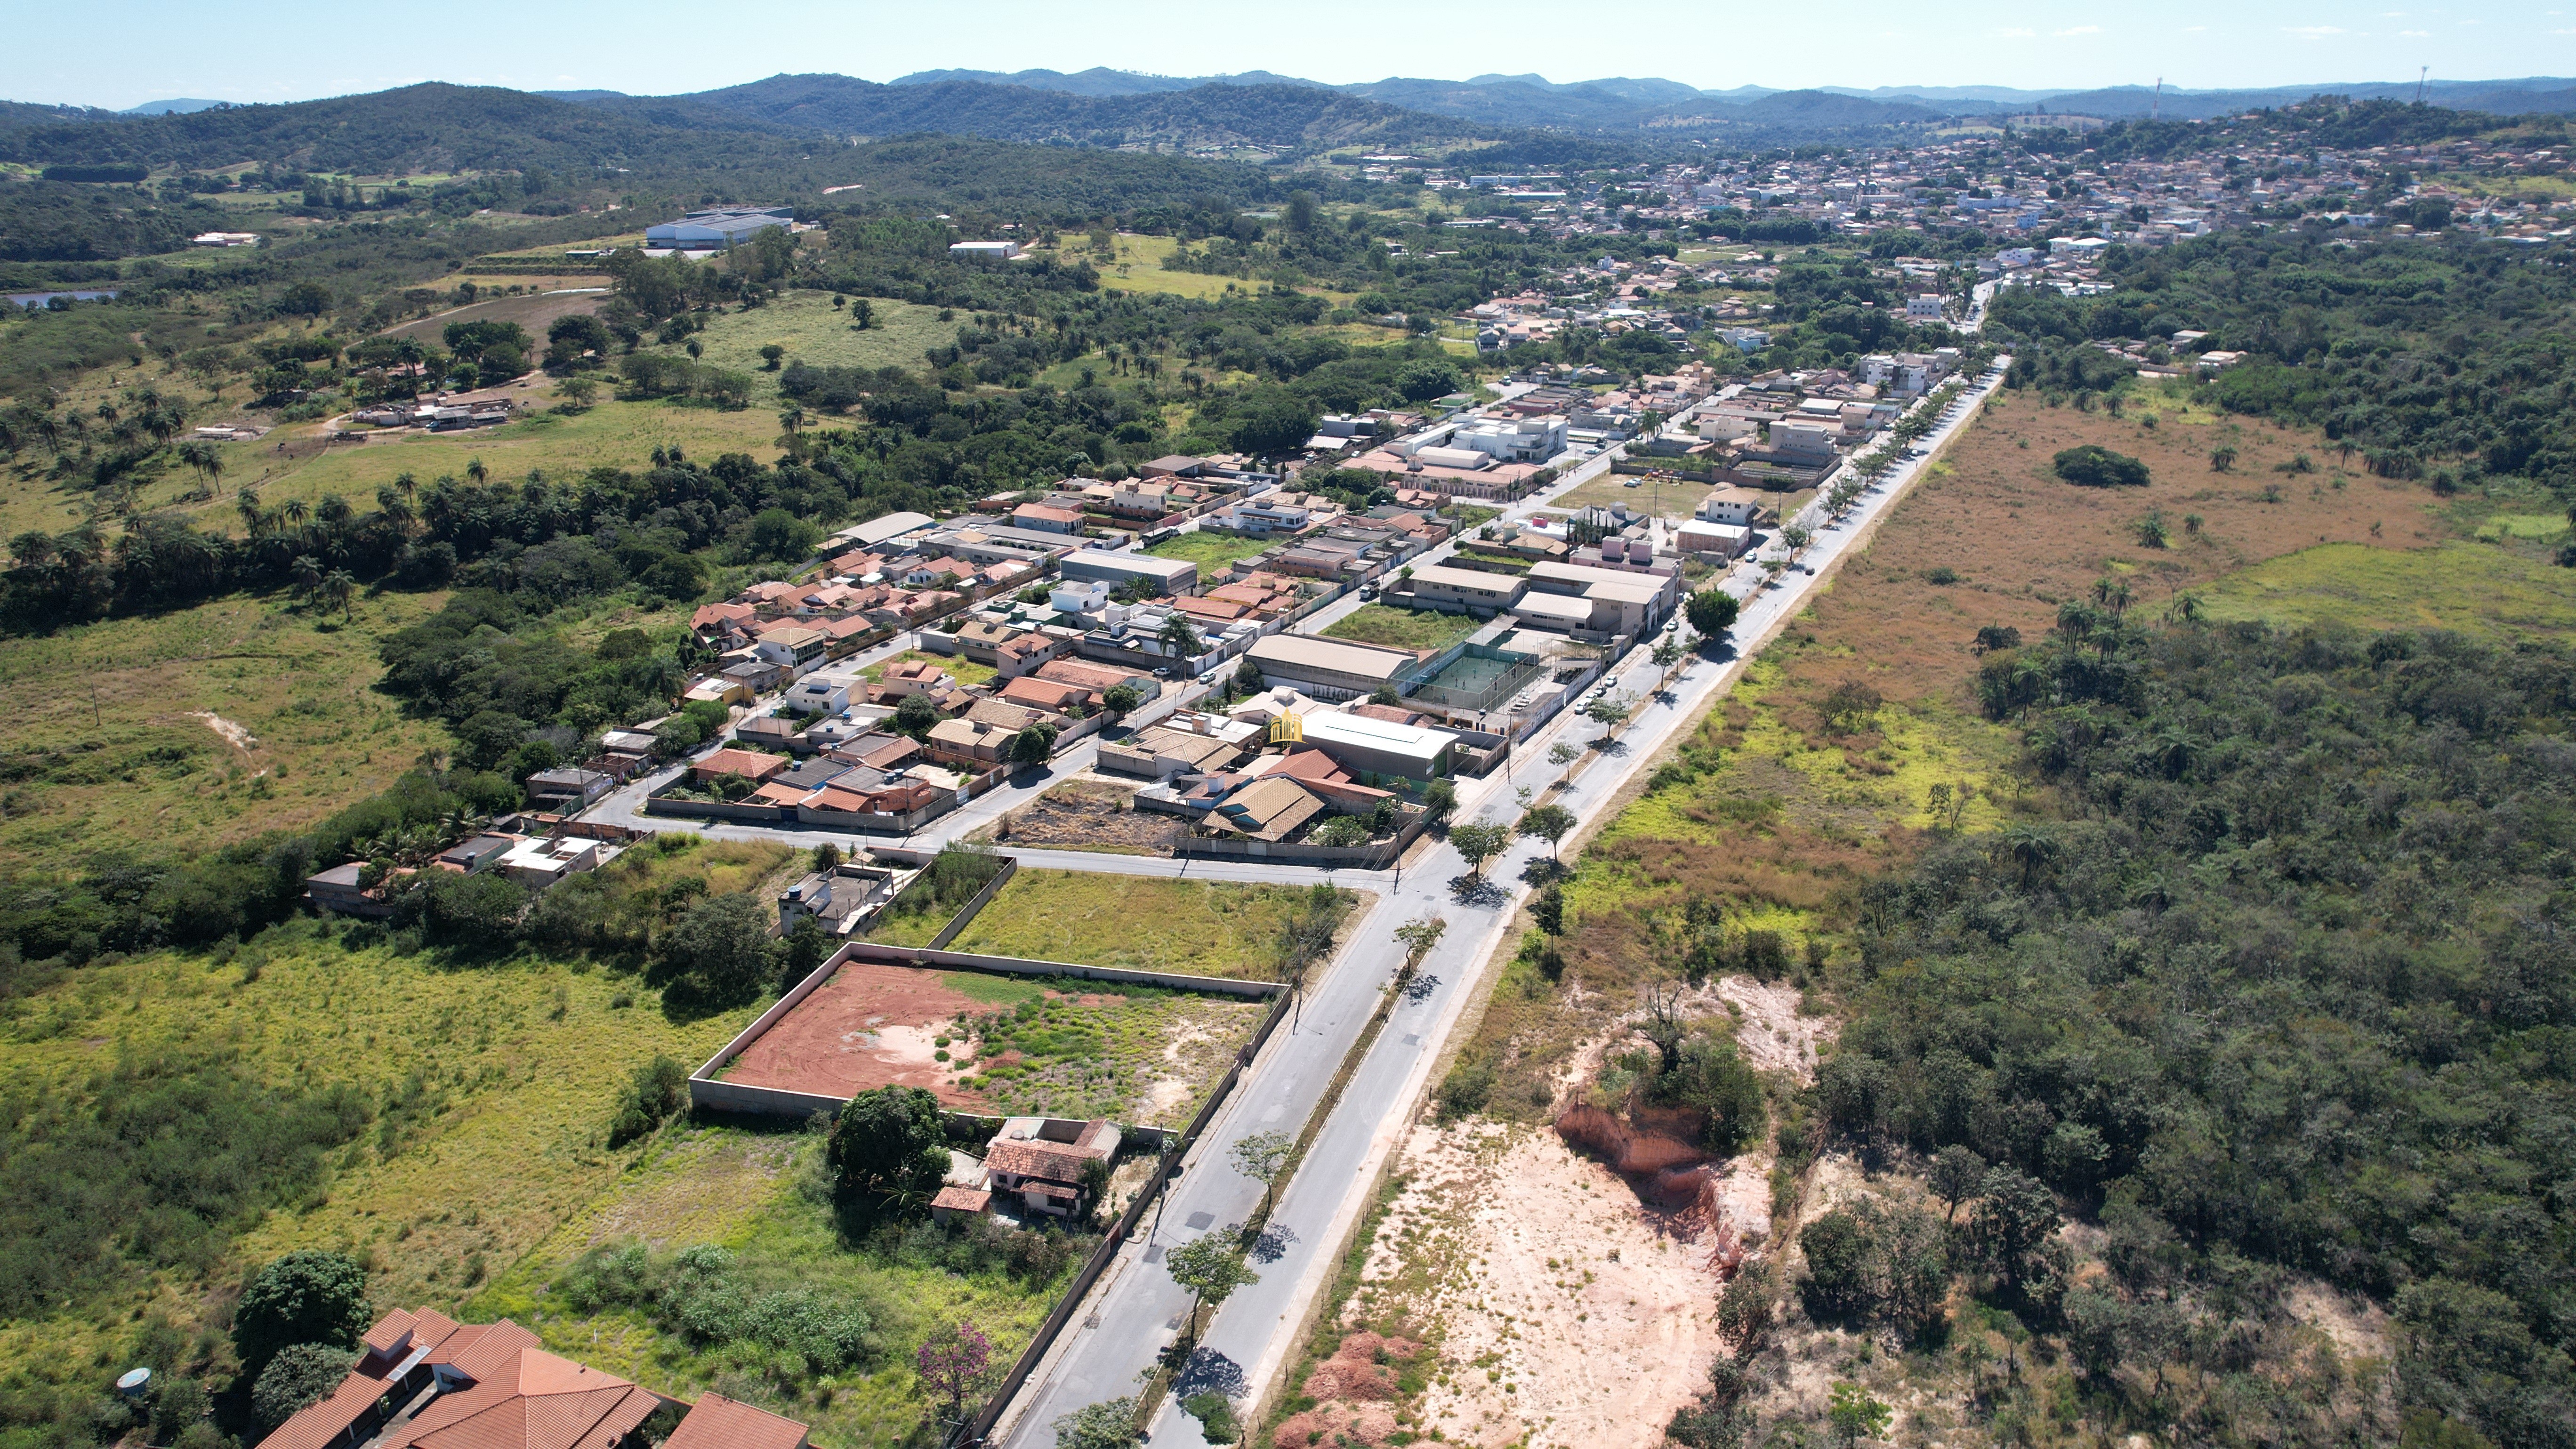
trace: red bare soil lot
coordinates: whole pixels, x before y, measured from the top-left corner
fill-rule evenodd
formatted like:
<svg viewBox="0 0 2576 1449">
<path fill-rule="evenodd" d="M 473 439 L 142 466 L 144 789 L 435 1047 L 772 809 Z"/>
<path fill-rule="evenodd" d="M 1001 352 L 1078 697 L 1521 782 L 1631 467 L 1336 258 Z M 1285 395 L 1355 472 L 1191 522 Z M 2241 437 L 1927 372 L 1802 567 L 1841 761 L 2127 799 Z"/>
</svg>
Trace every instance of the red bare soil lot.
<svg viewBox="0 0 2576 1449">
<path fill-rule="evenodd" d="M 728 1082 L 844 1098 L 890 1084 L 929 1088 L 948 1106 L 971 1109 L 984 1103 L 980 1095 L 947 1084 L 957 1064 L 934 1061 L 934 1040 L 958 1015 L 978 1009 L 978 1002 L 948 985 L 938 972 L 888 964 L 849 962 L 748 1046 L 723 1075 Z M 962 1039 L 950 1048 L 962 1057 L 967 1048 Z"/>
</svg>

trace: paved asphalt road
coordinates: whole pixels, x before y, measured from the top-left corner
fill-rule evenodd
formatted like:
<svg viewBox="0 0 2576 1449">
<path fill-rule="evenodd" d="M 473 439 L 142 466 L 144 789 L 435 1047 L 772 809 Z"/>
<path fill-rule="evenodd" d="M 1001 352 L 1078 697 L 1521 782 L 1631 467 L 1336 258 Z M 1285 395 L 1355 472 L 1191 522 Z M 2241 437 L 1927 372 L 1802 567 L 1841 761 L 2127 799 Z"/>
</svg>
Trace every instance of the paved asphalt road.
<svg viewBox="0 0 2576 1449">
<path fill-rule="evenodd" d="M 1188 1309 L 1188 1297 L 1160 1266 L 1167 1249 L 1251 1217 L 1262 1190 L 1228 1162 L 1230 1146 L 1255 1131 L 1295 1131 L 1314 1111 L 1402 961 L 1393 928 L 1436 912 L 1450 927 L 1407 988 L 1281 1196 L 1255 1260 L 1262 1281 L 1239 1291 L 1216 1316 L 1181 1391 L 1213 1386 L 1237 1394 L 1257 1390 L 1283 1369 L 1302 1310 L 1330 1274 L 1337 1228 L 1363 1205 L 1370 1163 L 1393 1132 L 1466 1003 L 1468 982 L 1524 892 L 1519 873 L 1545 847 L 1524 842 L 1488 868 L 1486 890 L 1463 894 L 1465 861 L 1441 841 L 1396 875 L 1342 881 L 1380 891 L 1378 904 L 1312 990 L 1297 1029 L 1277 1034 L 1189 1157 L 1152 1229 L 1131 1241 L 1093 1293 L 1087 1312 L 1021 1394 L 998 1439 L 1013 1449 L 1045 1449 L 1054 1419 L 1092 1402 L 1134 1392 Z M 1558 801 L 1589 821 L 1707 703 L 1743 672 L 1745 660 L 1694 660 L 1654 693 L 1659 673 L 1639 648 L 1615 672 L 1616 687 L 1639 703 L 1618 748 L 1587 757 Z M 1812 573 L 1791 569 L 1765 589 L 1758 564 L 1781 553 L 1777 543 L 1730 574 L 1726 587 L 1747 598 L 1735 637 L 1763 641 L 1802 609 L 1826 572 L 1929 466 L 1929 456 L 1893 471 L 1839 526 L 1823 527 L 1821 501 L 1800 516 L 1817 532 L 1803 560 Z M 1523 765 L 1517 777 L 1491 777 L 1462 803 L 1461 817 L 1502 821 L 1517 816 L 1516 784 L 1543 783 L 1551 767 Z M 1156 1448 L 1203 1445 L 1196 1422 L 1167 1401 L 1148 1438 Z M 1568 714 L 1526 748 L 1522 758 L 1537 762 L 1556 738 L 1589 740 L 1599 727 Z M 1982 386 L 1963 400 L 1921 445 L 1930 454 L 1949 440 L 1987 394 Z"/>
</svg>

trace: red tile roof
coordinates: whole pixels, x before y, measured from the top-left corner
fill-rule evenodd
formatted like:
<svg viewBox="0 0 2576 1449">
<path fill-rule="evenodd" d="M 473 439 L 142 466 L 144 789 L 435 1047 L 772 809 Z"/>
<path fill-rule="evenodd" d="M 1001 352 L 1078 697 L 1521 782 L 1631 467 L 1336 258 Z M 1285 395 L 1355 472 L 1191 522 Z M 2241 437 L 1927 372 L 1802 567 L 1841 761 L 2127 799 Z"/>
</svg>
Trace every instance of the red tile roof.
<svg viewBox="0 0 2576 1449">
<path fill-rule="evenodd" d="M 806 1442 L 807 1426 L 710 1392 L 700 1398 L 661 1449 L 802 1449 Z"/>
<path fill-rule="evenodd" d="M 507 1320 L 488 1325 L 461 1325 L 428 1309 L 390 1312 L 365 1335 L 370 1353 L 330 1396 L 298 1413 L 262 1442 L 258 1449 L 327 1449 L 366 1418 L 385 1394 L 400 1387 L 385 1377 L 420 1349 L 422 1361 L 451 1371 L 466 1384 L 436 1395 L 407 1422 L 398 1421 L 381 1435 L 380 1449 L 616 1449 L 666 1400 L 620 1377 L 543 1351 L 533 1333 Z M 805 1449 L 807 1427 L 712 1393 L 692 1408 L 666 1443 L 666 1449 Z"/>
<path fill-rule="evenodd" d="M 997 1141 L 989 1145 L 985 1165 L 988 1170 L 1070 1184 L 1079 1182 L 1083 1164 L 1096 1158 L 1096 1154 L 1086 1154 L 1064 1145 L 1043 1142 Z"/>
<path fill-rule="evenodd" d="M 456 1366 L 475 1381 L 470 1387 L 440 1396 L 399 1432 L 399 1444 L 389 1435 L 387 1449 L 608 1449 L 660 1407 L 660 1398 L 624 1379 L 532 1347 L 508 1343 L 503 1328 L 523 1336 L 526 1331 L 505 1321 L 494 1325 Z"/>
</svg>

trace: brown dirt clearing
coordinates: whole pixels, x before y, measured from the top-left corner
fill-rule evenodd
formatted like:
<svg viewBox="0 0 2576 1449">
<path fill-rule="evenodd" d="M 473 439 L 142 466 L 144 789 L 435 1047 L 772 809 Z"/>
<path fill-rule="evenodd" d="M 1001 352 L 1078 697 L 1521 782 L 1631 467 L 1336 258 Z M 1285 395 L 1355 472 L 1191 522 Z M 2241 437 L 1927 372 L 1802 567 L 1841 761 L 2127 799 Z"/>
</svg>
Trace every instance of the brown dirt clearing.
<svg viewBox="0 0 2576 1449">
<path fill-rule="evenodd" d="M 981 1096 L 950 1084 L 958 1063 L 937 1062 L 935 1040 L 957 1016 L 977 1010 L 980 1003 L 945 983 L 937 972 L 877 963 L 848 962 L 737 1056 L 723 1076 L 729 1082 L 845 1098 L 889 1084 L 928 1088 L 950 1107 L 981 1106 Z M 950 1051 L 962 1055 L 969 1050 L 962 1040 L 951 1044 Z"/>
</svg>

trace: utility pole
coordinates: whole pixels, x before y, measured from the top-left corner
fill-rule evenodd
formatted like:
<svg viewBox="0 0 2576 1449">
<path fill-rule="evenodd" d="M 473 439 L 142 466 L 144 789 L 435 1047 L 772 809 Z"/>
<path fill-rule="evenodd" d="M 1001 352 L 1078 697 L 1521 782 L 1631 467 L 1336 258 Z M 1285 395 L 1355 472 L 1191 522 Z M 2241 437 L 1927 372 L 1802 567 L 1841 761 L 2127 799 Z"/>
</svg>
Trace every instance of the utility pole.
<svg viewBox="0 0 2576 1449">
<path fill-rule="evenodd" d="M 2160 118 L 2161 75 L 2156 80 L 2154 95 L 2151 101 L 2151 123 Z"/>
<path fill-rule="evenodd" d="M 2429 76 L 2429 66 L 2421 66 L 2419 70 L 2419 85 L 2414 104 L 2422 105 L 2424 100 L 2424 94 L 2426 82 Z"/>
</svg>

